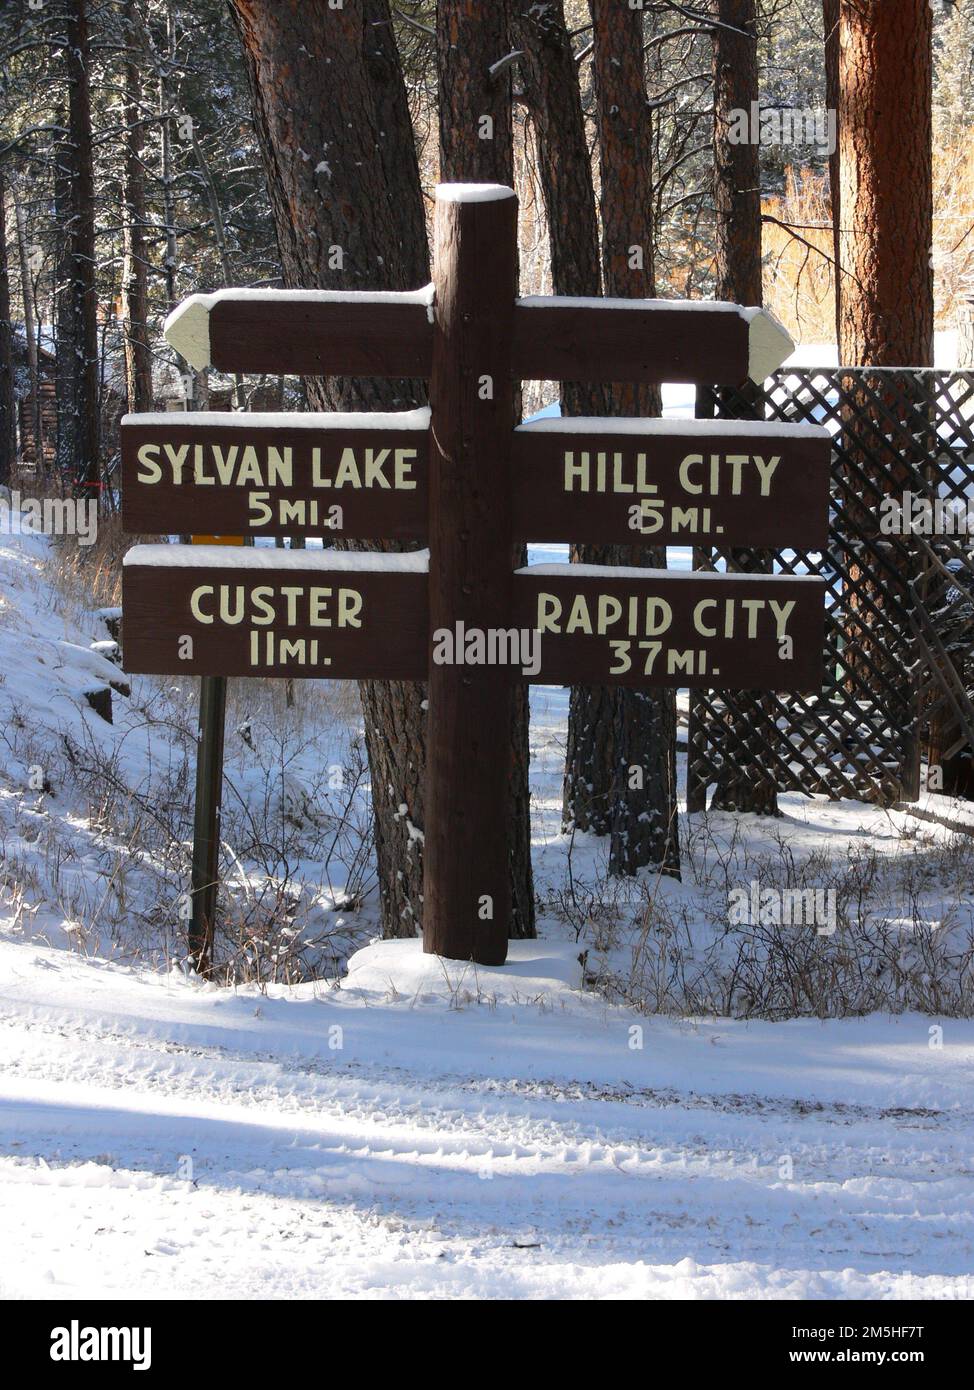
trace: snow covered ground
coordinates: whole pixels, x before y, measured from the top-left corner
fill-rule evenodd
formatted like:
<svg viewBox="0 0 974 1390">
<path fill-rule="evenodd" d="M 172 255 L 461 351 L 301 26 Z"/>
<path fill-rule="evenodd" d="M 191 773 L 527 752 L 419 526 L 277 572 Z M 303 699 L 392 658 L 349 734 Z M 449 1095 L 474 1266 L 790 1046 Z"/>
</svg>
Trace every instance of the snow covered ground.
<svg viewBox="0 0 974 1390">
<path fill-rule="evenodd" d="M 532 731 L 536 872 L 544 906 L 541 941 L 515 944 L 503 970 L 475 969 L 424 958 L 415 942 L 369 944 L 375 917 L 342 908 L 342 880 L 323 873 L 302 799 L 356 728 L 335 718 L 320 687 L 336 745 L 324 742 L 304 694 L 311 745 L 282 756 L 280 801 L 259 808 L 268 730 L 236 709 L 227 748 L 234 796 L 283 826 L 310 904 L 306 922 L 340 928 L 352 956 L 342 980 L 216 989 L 183 973 L 173 930 L 144 950 L 169 868 L 136 846 L 149 816 L 165 817 L 184 742 L 179 685 L 137 680 L 108 726 L 87 705 L 82 691 L 118 672 L 87 646 L 104 634 L 99 621 L 51 587 L 44 542 L 0 537 L 0 853 L 0 1218 L 2 1298 L 307 1297 L 378 1298 L 970 1298 L 974 1292 L 974 1021 L 901 1012 L 849 1020 L 768 1022 L 650 1017 L 609 1002 L 582 984 L 599 961 L 621 969 L 631 951 L 624 933 L 601 943 L 556 909 L 570 847 L 558 824 L 565 692 L 534 690 Z M 786 797 L 784 821 L 743 823 L 749 852 L 765 849 L 780 828 L 796 857 L 868 847 L 889 861 L 913 857 L 931 921 L 970 905 L 970 890 L 930 873 L 951 832 L 872 807 Z M 133 807 L 98 804 L 85 759 L 120 782 Z M 601 847 L 580 840 L 573 848 L 580 885 L 597 877 Z M 664 885 L 671 911 L 695 912 L 696 865 L 683 885 Z M 735 834 L 734 817 L 693 824 L 716 846 Z M 248 894 L 259 876 L 252 863 L 237 870 Z"/>
<path fill-rule="evenodd" d="M 937 1048 L 928 1018 L 748 1025 L 638 1020 L 573 990 L 570 951 L 543 943 L 516 946 L 512 972 L 437 970 L 423 982 L 413 942 L 369 948 L 343 988 L 231 993 L 25 945 L 0 947 L 0 1100 L 3 1297 L 199 1297 L 700 1298 L 971 1297 L 974 1023 L 950 1021 Z M 416 989 L 393 995 L 387 981 L 397 975 Z"/>
</svg>

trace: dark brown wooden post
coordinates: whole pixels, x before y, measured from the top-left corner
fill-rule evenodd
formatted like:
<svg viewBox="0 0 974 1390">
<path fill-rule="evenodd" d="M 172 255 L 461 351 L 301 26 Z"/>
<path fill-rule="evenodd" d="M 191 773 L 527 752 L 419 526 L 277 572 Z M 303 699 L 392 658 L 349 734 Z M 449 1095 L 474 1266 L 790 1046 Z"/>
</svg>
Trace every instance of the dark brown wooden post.
<svg viewBox="0 0 974 1390">
<path fill-rule="evenodd" d="M 439 630 L 509 628 L 512 577 L 510 457 L 513 416 L 510 361 L 516 281 L 516 198 L 504 186 L 478 185 L 476 197 L 464 197 L 458 186 L 444 185 L 437 189 L 434 274 L 435 298 L 432 366 L 429 540 L 430 546 L 430 636 Z M 429 685 L 424 897 L 424 950 L 454 959 L 501 965 L 506 959 L 511 907 L 507 814 L 512 676 L 510 667 L 437 664 L 431 659 Z"/>
</svg>

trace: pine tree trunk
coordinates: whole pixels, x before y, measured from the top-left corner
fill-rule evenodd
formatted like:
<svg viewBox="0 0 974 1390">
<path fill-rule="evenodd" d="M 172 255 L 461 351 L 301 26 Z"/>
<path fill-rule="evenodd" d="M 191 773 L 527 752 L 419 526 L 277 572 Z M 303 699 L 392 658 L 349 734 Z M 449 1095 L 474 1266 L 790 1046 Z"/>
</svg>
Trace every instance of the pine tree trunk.
<svg viewBox="0 0 974 1390">
<path fill-rule="evenodd" d="M 75 416 L 74 455 L 70 465 L 75 492 L 87 499 L 97 498 L 100 486 L 99 449 L 99 369 L 95 244 L 95 204 L 89 71 L 90 63 L 87 0 L 69 0 L 66 11 L 66 38 L 64 64 L 68 94 L 68 140 L 62 150 L 69 156 L 71 207 L 69 282 L 64 290 L 73 322 L 72 343 L 79 359 L 72 377 L 73 394 L 69 407 Z"/>
<path fill-rule="evenodd" d="M 515 42 L 523 54 L 518 66 L 525 101 L 537 142 L 540 176 L 551 246 L 551 270 L 554 293 L 564 295 L 597 296 L 601 290 L 600 254 L 596 202 L 577 69 L 565 20 L 563 0 L 551 0 L 542 7 L 521 1 L 515 5 Z M 602 399 L 600 385 L 562 383 L 563 414 L 603 413 L 592 409 L 591 399 Z M 578 405 L 573 404 L 578 391 L 582 392 Z"/>
<path fill-rule="evenodd" d="M 0 486 L 10 486 L 15 456 L 15 400 L 13 366 L 13 337 L 12 332 L 6 220 L 6 190 L 3 175 L 0 169 Z"/>
<path fill-rule="evenodd" d="M 129 49 L 124 66 L 124 213 L 122 291 L 122 310 L 125 338 L 125 371 L 128 409 L 132 412 L 147 411 L 152 405 L 151 359 L 147 328 L 147 266 L 145 240 L 146 217 L 143 164 L 143 127 L 140 61 L 143 55 L 142 32 L 134 0 L 125 0 L 125 35 Z"/>
<path fill-rule="evenodd" d="M 171 311 L 176 305 L 176 283 L 177 247 L 173 193 L 172 140 L 172 96 L 167 76 L 169 67 L 175 60 L 175 26 L 171 5 L 166 6 L 166 44 L 167 66 L 159 78 L 158 93 L 163 221 L 164 249 L 162 270 L 166 292 L 167 311 Z"/>
<path fill-rule="evenodd" d="M 253 96 L 255 124 L 265 168 L 285 283 L 290 288 L 413 290 L 429 280 L 425 219 L 405 88 L 392 41 L 388 0 L 370 0 L 335 11 L 299 0 L 232 0 L 232 10 L 244 44 Z M 370 682 L 360 684 L 371 778 L 383 936 L 414 936 L 422 924 L 422 863 L 420 843 L 409 831 L 423 826 L 424 688 L 416 683 Z M 425 393 L 420 381 L 307 379 L 307 397 L 313 409 L 397 409 L 424 403 Z M 392 543 L 375 548 L 401 549 Z"/>
<path fill-rule="evenodd" d="M 525 55 L 520 64 L 523 93 L 537 141 L 540 177 L 549 230 L 553 292 L 560 295 L 598 296 L 602 289 L 597 210 L 577 70 L 561 0 L 544 6 L 516 6 L 516 43 Z M 602 688 L 575 688 L 571 690 L 562 822 L 584 831 L 610 832 L 610 819 L 604 793 L 595 799 L 596 769 L 611 765 L 612 693 Z M 611 390 L 599 384 L 565 382 L 560 384 L 561 414 L 607 416 L 612 410 Z"/>
<path fill-rule="evenodd" d="M 763 304 L 762 267 L 762 237 L 759 146 L 753 143 L 734 143 L 729 137 L 734 111 L 748 111 L 759 98 L 755 0 L 718 0 L 717 16 L 723 26 L 714 29 L 714 185 L 716 276 L 715 298 L 752 307 Z M 735 720 L 735 738 L 749 749 L 749 756 L 735 756 L 718 780 L 710 809 L 777 815 L 776 783 L 760 775 L 761 753 L 771 725 L 768 702 L 756 692 L 752 697 L 755 713 L 763 708 L 768 718 Z M 770 573 L 772 564 L 769 552 L 731 550 L 728 566 L 738 572 Z M 751 418 L 761 418 L 756 392 L 744 393 L 751 404 Z M 739 401 L 742 392 L 733 393 Z"/>
<path fill-rule="evenodd" d="M 841 198 L 839 356 L 842 365 L 873 367 L 927 367 L 933 364 L 932 59 L 932 12 L 925 0 L 842 0 L 840 15 L 840 126 Z M 906 678 L 885 647 L 881 616 L 891 589 L 904 604 L 910 600 L 905 585 L 914 568 L 904 553 L 901 586 L 888 577 L 881 584 L 859 569 L 855 555 L 849 558 L 852 581 L 859 591 L 848 594 L 845 622 L 845 662 L 858 687 L 870 689 L 879 710 L 886 708 L 886 688 Z M 902 400 L 909 378 L 901 376 L 895 391 L 880 377 L 865 381 L 862 396 L 851 404 L 858 416 L 857 433 L 863 437 L 863 416 L 875 418 L 876 438 L 887 440 L 888 453 L 921 462 L 924 445 L 915 439 L 916 423 L 924 408 L 922 383 L 916 386 L 920 399 L 913 403 Z M 875 526 L 880 493 L 898 494 L 911 485 L 908 467 L 877 470 L 865 454 L 858 461 L 874 484 L 857 503 L 848 504 L 864 528 Z M 900 770 L 900 795 L 916 795 L 919 788 L 919 745 L 914 746 Z M 858 486 L 850 476 L 850 492 Z"/>
<path fill-rule="evenodd" d="M 676 693 L 670 690 L 635 691 L 604 687 L 581 687 L 571 691 L 564 809 L 575 825 L 610 836 L 610 871 L 628 875 L 653 865 L 668 874 L 679 876 L 675 765 Z M 592 0 L 596 113 L 601 184 L 602 264 L 605 295 L 630 298 L 655 296 L 653 232 L 652 128 L 645 88 L 643 14 L 609 0 Z M 573 547 L 573 558 L 584 563 L 666 567 L 666 547 L 618 545 Z M 614 385 L 608 393 L 609 412 L 614 415 L 659 416 L 662 404 L 658 385 Z"/>
<path fill-rule="evenodd" d="M 822 0 L 824 37 L 826 92 L 826 107 L 837 123 L 840 119 L 840 0 Z M 833 237 L 833 280 L 835 307 L 836 343 L 839 341 L 840 306 L 841 196 L 840 147 L 836 139 L 836 148 L 829 155 L 829 182 Z"/>
<path fill-rule="evenodd" d="M 169 74 L 176 63 L 176 28 L 172 0 L 167 0 L 165 9 L 166 29 L 166 67 L 158 80 L 158 100 L 164 252 L 162 266 L 167 312 L 171 312 L 177 305 L 176 275 L 178 259 L 175 202 L 173 192 L 175 178 L 172 145 L 172 124 L 175 117 L 172 96 L 172 86 Z M 209 409 L 209 385 L 208 370 L 196 371 L 183 359 L 177 356 L 177 365 L 183 387 L 183 408 L 187 411 Z"/>
<path fill-rule="evenodd" d="M 493 75 L 490 69 L 511 53 L 510 0 L 493 0 L 489 6 L 478 0 L 438 0 L 436 16 L 440 182 L 492 182 L 513 186 L 513 137 L 510 65 Z"/>
<path fill-rule="evenodd" d="M 729 137 L 733 111 L 749 110 L 759 97 L 756 27 L 756 0 L 718 0 L 717 17 L 723 25 L 713 30 L 714 115 L 715 299 L 756 307 L 763 303 L 760 174 L 759 145 L 749 142 L 734 143 Z"/>
<path fill-rule="evenodd" d="M 931 366 L 933 361 L 932 212 L 932 14 L 928 0 L 842 0 L 840 31 L 840 123 L 842 282 L 840 329 L 840 362 L 844 365 L 879 366 Z"/>
<path fill-rule="evenodd" d="M 493 0 L 489 7 L 478 0 L 441 0 L 437 7 L 437 50 L 440 180 L 444 182 L 491 182 L 510 186 L 514 184 L 511 83 L 511 66 L 503 62 L 512 52 L 509 0 Z M 529 778 L 529 687 L 517 684 L 512 695 L 509 834 L 513 910 L 510 933 L 512 937 L 532 937 L 536 934 L 531 849 Z M 526 564 L 526 549 L 520 546 L 511 557 L 513 566 Z M 515 400 L 515 420 L 520 418 L 520 389 Z"/>
<path fill-rule="evenodd" d="M 11 185 L 20 274 L 21 295 L 24 313 L 25 342 L 30 396 L 29 403 L 31 408 L 34 461 L 38 478 L 43 474 L 44 458 L 42 431 L 42 419 L 36 309 L 25 210 L 19 194 L 16 182 Z"/>
<path fill-rule="evenodd" d="M 57 288 L 55 309 L 56 343 L 55 377 L 57 424 L 56 453 L 56 472 L 62 487 L 71 480 L 79 448 L 78 437 L 80 422 L 76 406 L 81 349 L 76 337 L 79 325 L 71 292 L 73 267 L 72 155 L 69 136 L 56 147 L 54 177 L 56 284 Z M 66 127 L 67 114 L 61 113 L 59 125 Z"/>
</svg>

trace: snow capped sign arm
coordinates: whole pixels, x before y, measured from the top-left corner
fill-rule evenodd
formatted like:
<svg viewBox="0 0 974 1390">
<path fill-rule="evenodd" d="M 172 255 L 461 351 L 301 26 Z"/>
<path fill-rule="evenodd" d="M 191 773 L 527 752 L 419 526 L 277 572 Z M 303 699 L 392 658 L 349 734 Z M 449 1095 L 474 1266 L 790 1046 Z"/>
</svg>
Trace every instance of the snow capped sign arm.
<svg viewBox="0 0 974 1390">
<path fill-rule="evenodd" d="M 297 290 L 229 290 L 191 296 L 169 315 L 164 330 L 166 341 L 198 371 L 210 366 L 226 372 L 389 377 L 428 376 L 432 337 L 432 286 L 410 293 Z"/>
<path fill-rule="evenodd" d="M 552 297 L 519 299 L 514 319 L 513 374 L 523 379 L 653 382 L 681 382 L 728 385 L 762 381 L 790 355 L 795 345 L 781 323 L 766 310 L 716 302 Z"/>
</svg>

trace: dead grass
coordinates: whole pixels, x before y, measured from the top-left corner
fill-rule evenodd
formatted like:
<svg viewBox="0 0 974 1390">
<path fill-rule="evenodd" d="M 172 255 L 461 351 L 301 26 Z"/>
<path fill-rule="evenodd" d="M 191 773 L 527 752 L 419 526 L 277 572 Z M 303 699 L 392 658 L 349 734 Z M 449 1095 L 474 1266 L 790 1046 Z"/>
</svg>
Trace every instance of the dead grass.
<svg viewBox="0 0 974 1390">
<path fill-rule="evenodd" d="M 766 199 L 762 208 L 766 218 L 763 235 L 765 302 L 799 342 L 829 343 L 835 340 L 832 220 L 827 175 L 789 168 L 783 195 Z M 974 293 L 974 151 L 968 139 L 946 138 L 937 142 L 934 152 L 934 235 L 932 255 L 937 330 L 956 328 L 958 311 L 963 298 Z"/>
</svg>

